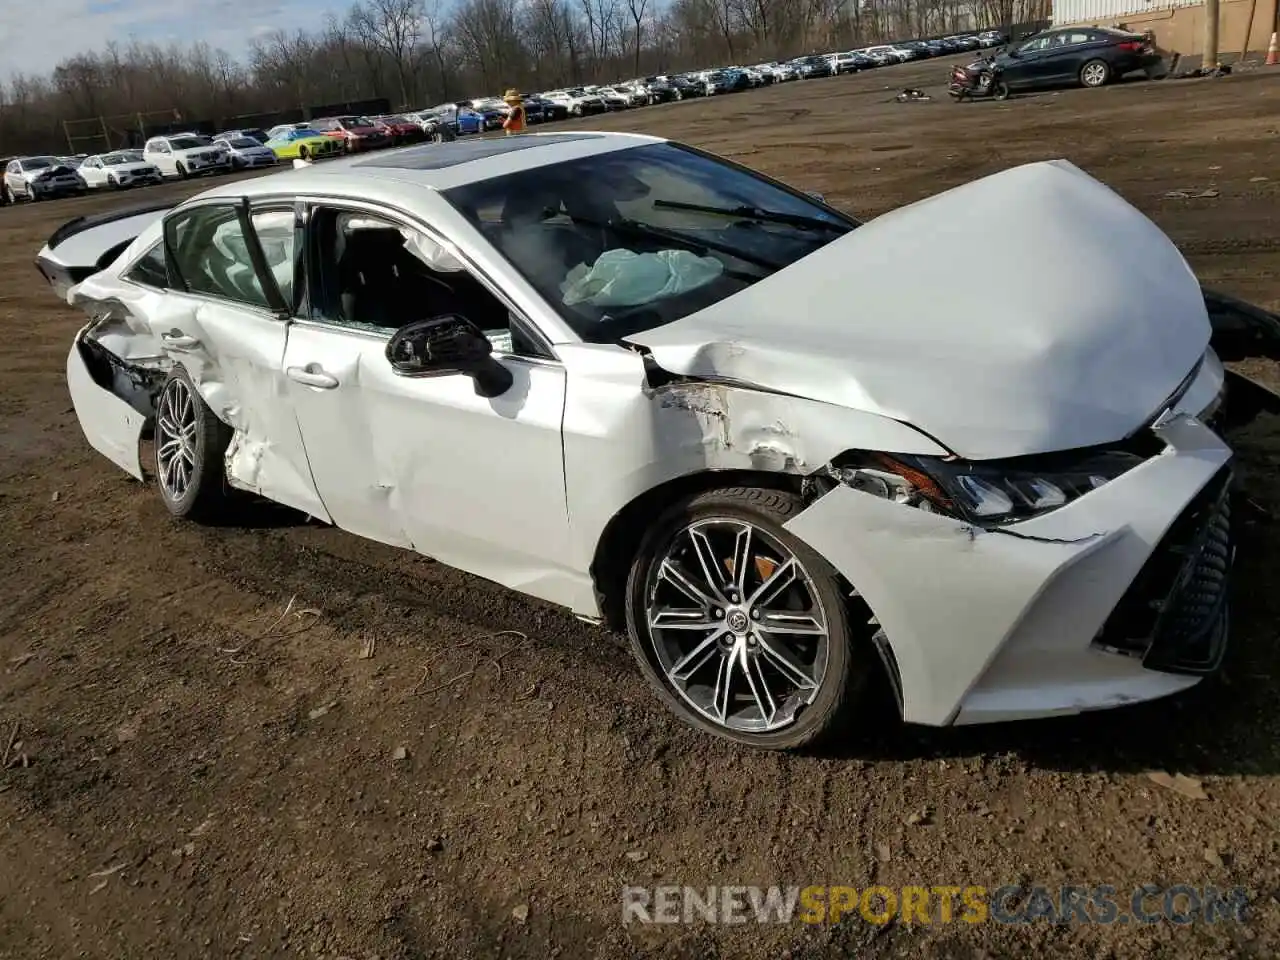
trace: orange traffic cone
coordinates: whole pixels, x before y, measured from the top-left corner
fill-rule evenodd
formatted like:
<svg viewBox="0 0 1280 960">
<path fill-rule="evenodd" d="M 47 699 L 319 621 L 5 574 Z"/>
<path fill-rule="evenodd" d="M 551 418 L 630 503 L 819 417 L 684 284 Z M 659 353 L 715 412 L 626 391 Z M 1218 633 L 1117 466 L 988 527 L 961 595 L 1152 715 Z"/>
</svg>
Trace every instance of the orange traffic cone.
<svg viewBox="0 0 1280 960">
<path fill-rule="evenodd" d="M 1280 52 L 1277 45 L 1277 33 L 1273 32 L 1271 36 L 1266 58 L 1265 65 L 1276 65 L 1280 64 Z"/>
</svg>

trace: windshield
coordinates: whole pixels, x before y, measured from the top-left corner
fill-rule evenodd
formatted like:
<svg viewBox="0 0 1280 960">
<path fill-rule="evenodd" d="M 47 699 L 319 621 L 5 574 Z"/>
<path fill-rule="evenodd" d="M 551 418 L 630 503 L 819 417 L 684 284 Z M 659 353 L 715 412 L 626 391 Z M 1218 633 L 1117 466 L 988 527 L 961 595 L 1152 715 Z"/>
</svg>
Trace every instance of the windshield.
<svg viewBox="0 0 1280 960">
<path fill-rule="evenodd" d="M 343 128 L 348 129 L 368 127 L 372 125 L 369 119 L 361 117 L 346 117 L 337 119 L 338 124 Z"/>
<path fill-rule="evenodd" d="M 805 256 L 858 225 L 809 198 L 737 166 L 675 143 L 658 143 L 537 168 L 448 189 L 442 196 L 471 221 L 584 340 L 609 343 L 629 334 L 669 323 L 728 297 Z"/>
<path fill-rule="evenodd" d="M 202 147 L 212 145 L 208 142 L 196 137 L 175 137 L 168 141 L 171 148 L 178 150 L 196 149 Z"/>
<path fill-rule="evenodd" d="M 142 161 L 141 155 L 136 154 L 118 153 L 112 153 L 101 157 L 101 162 L 105 165 L 118 165 L 126 163 L 134 163 Z"/>
<path fill-rule="evenodd" d="M 232 147 L 237 149 L 254 148 L 261 146 L 259 142 L 253 139 L 245 137 L 237 137 L 223 141 Z"/>
<path fill-rule="evenodd" d="M 43 169 L 54 166 L 55 162 L 54 158 L 48 157 L 40 157 L 36 158 L 29 158 L 22 161 L 23 170 Z"/>
</svg>

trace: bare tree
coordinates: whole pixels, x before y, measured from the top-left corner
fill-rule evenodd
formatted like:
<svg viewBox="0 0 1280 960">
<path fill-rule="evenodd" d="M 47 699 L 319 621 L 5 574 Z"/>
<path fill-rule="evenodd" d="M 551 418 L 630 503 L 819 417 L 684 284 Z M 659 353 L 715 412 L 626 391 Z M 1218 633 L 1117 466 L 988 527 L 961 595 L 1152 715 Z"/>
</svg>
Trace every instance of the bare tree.
<svg viewBox="0 0 1280 960">
<path fill-rule="evenodd" d="M 648 0 L 627 0 L 628 8 L 632 18 L 634 27 L 633 47 L 634 53 L 634 73 L 639 76 L 642 35 L 642 25 Z"/>
<path fill-rule="evenodd" d="M 411 71 L 424 17 L 421 0 L 359 0 L 352 9 L 348 20 L 363 42 L 386 56 L 396 74 L 400 106 L 407 106 L 410 99 Z"/>
</svg>

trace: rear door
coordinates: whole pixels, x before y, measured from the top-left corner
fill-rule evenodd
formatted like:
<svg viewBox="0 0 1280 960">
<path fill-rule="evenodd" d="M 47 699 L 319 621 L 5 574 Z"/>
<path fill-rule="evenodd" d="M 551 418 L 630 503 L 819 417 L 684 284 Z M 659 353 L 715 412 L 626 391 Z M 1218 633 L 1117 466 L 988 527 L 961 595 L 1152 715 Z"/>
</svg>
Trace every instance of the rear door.
<svg viewBox="0 0 1280 960">
<path fill-rule="evenodd" d="M 296 285 L 300 230 L 292 203 L 271 203 L 251 207 L 244 200 L 221 198 L 178 209 L 166 218 L 163 243 L 170 291 L 149 315 L 150 324 L 166 354 L 185 367 L 208 405 L 236 431 L 226 456 L 228 482 L 325 520 L 329 520 L 315 488 L 286 386 L 282 366 Z"/>
</svg>

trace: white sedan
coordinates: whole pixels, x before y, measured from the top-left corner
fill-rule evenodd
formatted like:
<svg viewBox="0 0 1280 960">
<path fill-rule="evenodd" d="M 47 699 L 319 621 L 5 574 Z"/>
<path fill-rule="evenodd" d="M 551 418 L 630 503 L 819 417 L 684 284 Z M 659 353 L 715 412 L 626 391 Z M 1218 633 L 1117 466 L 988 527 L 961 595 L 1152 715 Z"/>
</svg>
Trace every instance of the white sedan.
<svg viewBox="0 0 1280 960">
<path fill-rule="evenodd" d="M 1175 694 L 1218 668 L 1226 640 L 1231 454 L 1221 431 L 1280 399 L 1224 369 L 1209 341 L 1233 352 L 1276 337 L 1280 319 L 1203 291 L 1177 249 L 1145 216 L 1080 170 L 1060 160 L 1015 167 L 863 224 L 799 191 L 676 142 L 628 134 L 561 133 L 432 145 L 287 171 L 206 191 L 167 211 L 88 218 L 59 229 L 37 261 L 57 290 L 91 315 L 68 354 L 69 392 L 88 443 L 137 479 L 151 473 L 170 513 L 203 521 L 235 509 L 228 487 L 267 497 L 360 536 L 416 551 L 627 632 L 641 670 L 672 711 L 699 728 L 760 748 L 792 748 L 839 729 L 844 712 L 884 683 L 908 722 L 948 725 L 1074 713 Z M 993 300 L 988 275 L 955 253 L 955 239 L 994 208 L 1036 210 L 1001 256 L 1011 287 Z M 145 468 L 139 441 L 155 432 Z"/>
<path fill-rule="evenodd" d="M 145 161 L 141 151 L 118 151 L 86 157 L 78 169 L 79 175 L 89 189 L 109 188 L 116 189 L 161 183 L 162 177 L 157 167 Z"/>
</svg>

